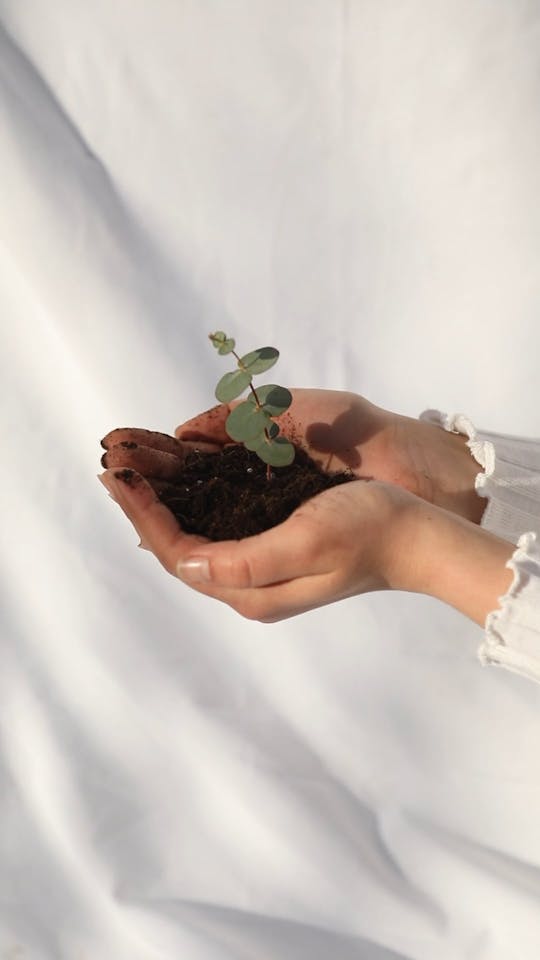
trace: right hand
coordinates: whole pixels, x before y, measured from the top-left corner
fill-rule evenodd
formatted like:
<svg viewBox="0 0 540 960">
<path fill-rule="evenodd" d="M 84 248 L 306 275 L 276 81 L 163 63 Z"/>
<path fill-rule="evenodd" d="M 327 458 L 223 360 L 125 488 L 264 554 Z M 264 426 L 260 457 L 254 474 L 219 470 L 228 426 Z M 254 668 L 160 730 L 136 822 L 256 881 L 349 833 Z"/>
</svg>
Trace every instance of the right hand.
<svg viewBox="0 0 540 960">
<path fill-rule="evenodd" d="M 246 618 L 273 623 L 345 598 L 372 591 L 413 588 L 423 575 L 423 554 L 417 547 L 424 525 L 421 512 L 436 509 L 396 485 L 374 481 L 367 483 L 346 483 L 322 492 L 303 503 L 282 523 L 259 534 L 239 540 L 211 542 L 202 537 L 183 532 L 172 514 L 157 498 L 145 479 L 135 474 L 125 477 L 120 470 L 118 477 L 106 474 L 101 478 L 111 495 L 135 527 L 145 547 L 153 553 L 168 573 L 179 578 L 197 591 L 224 603 Z"/>
</svg>

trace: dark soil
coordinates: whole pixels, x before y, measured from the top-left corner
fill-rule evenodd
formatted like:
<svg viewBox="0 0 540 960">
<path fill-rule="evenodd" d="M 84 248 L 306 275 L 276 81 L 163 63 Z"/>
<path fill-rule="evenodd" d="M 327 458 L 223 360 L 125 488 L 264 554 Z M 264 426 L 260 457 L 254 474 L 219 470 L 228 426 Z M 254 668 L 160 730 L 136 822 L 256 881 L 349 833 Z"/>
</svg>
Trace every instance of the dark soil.
<svg viewBox="0 0 540 960">
<path fill-rule="evenodd" d="M 193 452 L 187 455 L 182 474 L 173 484 L 160 483 L 158 497 L 170 509 L 184 531 L 202 535 L 212 540 L 241 539 L 261 532 L 281 523 L 304 501 L 329 488 L 356 479 L 352 473 L 327 474 L 322 472 L 306 453 L 297 448 L 294 464 L 283 468 L 274 468 L 268 480 L 266 466 L 255 453 L 248 451 L 241 445 L 231 445 L 216 453 Z"/>
</svg>

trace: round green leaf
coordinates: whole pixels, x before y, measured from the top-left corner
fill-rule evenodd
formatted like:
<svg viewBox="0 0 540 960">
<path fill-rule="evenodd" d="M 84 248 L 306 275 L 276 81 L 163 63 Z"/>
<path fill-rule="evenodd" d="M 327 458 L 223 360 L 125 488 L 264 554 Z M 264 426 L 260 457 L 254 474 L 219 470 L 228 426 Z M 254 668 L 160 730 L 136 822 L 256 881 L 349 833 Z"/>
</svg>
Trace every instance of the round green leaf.
<svg viewBox="0 0 540 960">
<path fill-rule="evenodd" d="M 266 414 L 254 405 L 246 401 L 238 405 L 229 415 L 226 421 L 225 428 L 228 434 L 233 440 L 241 442 L 249 441 L 261 435 L 264 437 L 264 431 L 270 421 Z"/>
<path fill-rule="evenodd" d="M 266 434 L 264 431 L 260 434 L 252 439 L 244 441 L 244 446 L 251 451 L 258 453 L 259 449 L 268 445 L 269 440 L 274 439 L 279 433 L 279 428 L 277 424 L 270 420 L 266 425 Z"/>
<path fill-rule="evenodd" d="M 294 461 L 295 455 L 295 448 L 285 437 L 279 436 L 276 439 L 269 441 L 257 448 L 256 452 L 260 459 L 266 463 L 276 467 L 282 467 L 290 465 Z"/>
<path fill-rule="evenodd" d="M 263 410 L 271 416 L 278 416 L 288 409 L 292 401 L 292 395 L 288 389 L 274 384 L 268 384 L 257 388 L 256 392 Z M 251 396 L 248 401 L 255 403 L 253 396 Z"/>
<path fill-rule="evenodd" d="M 217 331 L 214 333 L 209 335 L 209 338 L 220 355 L 228 354 L 234 350 L 235 345 L 235 341 L 233 338 L 229 338 L 224 331 Z"/>
<path fill-rule="evenodd" d="M 261 436 L 257 436 L 255 439 L 243 441 L 245 448 L 250 451 L 258 453 L 259 447 L 265 443 L 264 435 L 261 439 Z"/>
<path fill-rule="evenodd" d="M 267 426 L 267 432 L 269 439 L 273 439 L 278 436 L 279 432 L 279 427 L 277 423 L 270 421 Z"/>
<path fill-rule="evenodd" d="M 247 369 L 253 375 L 263 372 L 271 367 L 276 363 L 279 356 L 279 351 L 273 347 L 262 347 L 243 356 L 240 361 L 242 367 Z"/>
<path fill-rule="evenodd" d="M 239 396 L 247 387 L 251 381 L 252 375 L 246 371 L 238 370 L 225 374 L 218 383 L 215 391 L 215 395 L 218 400 L 223 403 L 227 403 Z"/>
<path fill-rule="evenodd" d="M 235 346 L 235 340 L 232 338 L 228 338 L 220 344 L 218 351 L 218 354 L 223 355 L 229 354 L 234 350 Z"/>
</svg>

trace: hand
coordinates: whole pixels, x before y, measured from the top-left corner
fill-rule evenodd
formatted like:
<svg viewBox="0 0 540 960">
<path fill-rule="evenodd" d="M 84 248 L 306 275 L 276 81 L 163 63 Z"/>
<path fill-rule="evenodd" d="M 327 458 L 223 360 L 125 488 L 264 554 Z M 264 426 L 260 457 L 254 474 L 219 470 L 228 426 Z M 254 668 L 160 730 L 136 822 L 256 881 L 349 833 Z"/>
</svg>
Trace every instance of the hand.
<svg viewBox="0 0 540 960">
<path fill-rule="evenodd" d="M 114 478 L 110 473 L 103 475 L 103 481 L 136 528 L 142 540 L 169 573 L 180 577 L 200 592 L 226 603 L 243 616 L 263 622 L 275 622 L 352 595 L 387 589 L 407 589 L 404 573 L 409 577 L 414 563 L 414 551 L 409 534 L 408 513 L 419 499 L 393 484 L 357 481 L 330 489 L 306 502 L 283 523 L 259 535 L 242 540 L 213 543 L 182 532 L 172 514 L 156 497 L 151 487 L 139 475 L 124 471 L 125 481 Z"/>
<path fill-rule="evenodd" d="M 431 423 L 393 413 L 378 407 L 359 395 L 346 392 L 311 389 L 294 389 L 292 406 L 278 421 L 282 432 L 305 450 L 324 470 L 333 471 L 349 468 L 358 476 L 395 484 L 424 499 L 479 524 L 485 507 L 485 500 L 475 493 L 475 478 L 479 469 L 466 445 L 466 437 L 448 432 Z M 175 435 L 180 441 L 207 442 L 220 445 L 230 442 L 225 430 L 225 421 L 234 403 L 213 408 L 176 427 Z"/>
<path fill-rule="evenodd" d="M 358 476 L 395 484 L 427 501 L 479 524 L 485 507 L 485 500 L 475 493 L 475 477 L 479 471 L 462 435 L 450 433 L 433 424 L 397 414 L 378 407 L 357 394 L 339 391 L 294 389 L 292 406 L 278 421 L 283 432 L 306 451 L 323 469 L 333 471 L 349 468 Z M 130 428 L 114 429 L 101 441 L 107 452 L 101 460 L 104 467 L 131 468 L 144 475 L 158 494 L 164 488 L 166 480 L 173 483 L 187 451 L 193 448 L 215 450 L 230 441 L 225 431 L 225 421 L 233 405 L 221 404 L 176 427 L 175 438 L 162 433 Z"/>
</svg>

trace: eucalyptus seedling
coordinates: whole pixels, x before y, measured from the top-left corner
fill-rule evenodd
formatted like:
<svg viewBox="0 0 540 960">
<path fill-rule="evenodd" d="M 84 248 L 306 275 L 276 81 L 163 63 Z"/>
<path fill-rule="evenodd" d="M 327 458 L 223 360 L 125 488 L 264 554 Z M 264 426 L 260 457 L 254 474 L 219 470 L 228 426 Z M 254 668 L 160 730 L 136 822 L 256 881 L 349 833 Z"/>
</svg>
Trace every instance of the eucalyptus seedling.
<svg viewBox="0 0 540 960">
<path fill-rule="evenodd" d="M 283 467 L 291 464 L 295 456 L 294 446 L 280 432 L 279 427 L 273 418 L 285 413 L 293 400 L 288 389 L 272 383 L 255 388 L 252 382 L 253 376 L 271 368 L 278 361 L 279 351 L 273 347 L 262 347 L 240 357 L 235 350 L 235 340 L 229 337 L 221 330 L 208 336 L 220 355 L 232 354 L 237 362 L 237 369 L 227 373 L 219 380 L 215 390 L 215 396 L 221 403 L 228 403 L 239 396 L 249 387 L 250 395 L 232 410 L 226 421 L 225 428 L 232 440 L 243 443 L 246 448 L 256 453 L 267 466 L 267 478 L 271 477 L 271 467 Z"/>
</svg>

